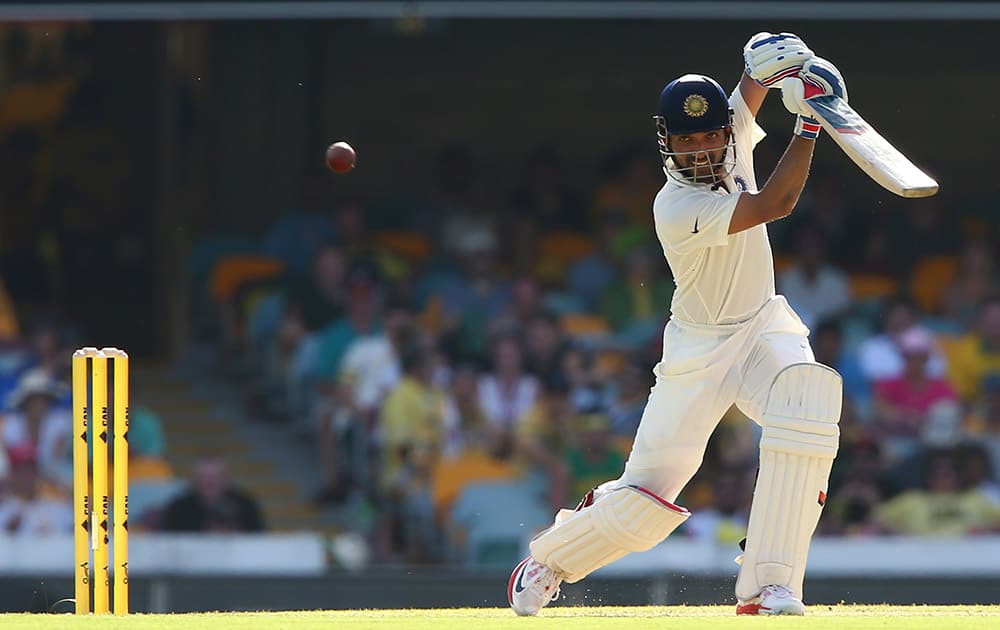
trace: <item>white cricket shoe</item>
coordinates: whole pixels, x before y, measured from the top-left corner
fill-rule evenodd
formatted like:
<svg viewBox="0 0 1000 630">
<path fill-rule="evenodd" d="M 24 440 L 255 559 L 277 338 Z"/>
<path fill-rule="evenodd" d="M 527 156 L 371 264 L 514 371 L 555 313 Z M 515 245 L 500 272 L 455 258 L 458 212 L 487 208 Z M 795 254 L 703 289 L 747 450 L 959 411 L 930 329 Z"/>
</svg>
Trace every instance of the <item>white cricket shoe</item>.
<svg viewBox="0 0 1000 630">
<path fill-rule="evenodd" d="M 770 585 L 764 587 L 758 595 L 748 600 L 739 600 L 736 611 L 736 615 L 794 615 L 801 616 L 805 614 L 804 604 L 786 587 L 778 585 Z"/>
<path fill-rule="evenodd" d="M 536 616 L 541 609 L 559 596 L 559 589 L 562 579 L 553 571 L 528 556 L 518 564 L 511 575 L 508 585 L 508 600 L 512 609 L 520 616 Z"/>
</svg>

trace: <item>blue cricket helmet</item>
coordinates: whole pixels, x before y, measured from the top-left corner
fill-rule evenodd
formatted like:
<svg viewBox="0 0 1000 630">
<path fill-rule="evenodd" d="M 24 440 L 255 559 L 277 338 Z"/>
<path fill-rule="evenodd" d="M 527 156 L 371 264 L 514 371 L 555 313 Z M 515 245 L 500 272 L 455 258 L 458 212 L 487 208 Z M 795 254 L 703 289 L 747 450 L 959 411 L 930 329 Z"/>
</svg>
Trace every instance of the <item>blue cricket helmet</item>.
<svg viewBox="0 0 1000 630">
<path fill-rule="evenodd" d="M 670 159 L 677 154 L 671 149 L 668 136 L 672 134 L 681 134 L 703 132 L 732 127 L 733 113 L 726 94 L 718 82 L 708 76 L 697 74 L 686 74 L 668 83 L 661 92 L 657 112 L 654 118 L 657 128 L 657 138 L 661 156 L 667 175 L 678 179 L 669 164 Z M 735 152 L 731 134 L 726 159 L 727 175 L 735 165 Z M 678 174 L 687 177 L 683 172 Z"/>
<path fill-rule="evenodd" d="M 718 82 L 707 76 L 696 74 L 687 74 L 668 83 L 661 93 L 656 117 L 663 120 L 667 133 L 674 134 L 700 132 L 723 128 L 731 125 L 731 111 L 727 96 Z"/>
</svg>

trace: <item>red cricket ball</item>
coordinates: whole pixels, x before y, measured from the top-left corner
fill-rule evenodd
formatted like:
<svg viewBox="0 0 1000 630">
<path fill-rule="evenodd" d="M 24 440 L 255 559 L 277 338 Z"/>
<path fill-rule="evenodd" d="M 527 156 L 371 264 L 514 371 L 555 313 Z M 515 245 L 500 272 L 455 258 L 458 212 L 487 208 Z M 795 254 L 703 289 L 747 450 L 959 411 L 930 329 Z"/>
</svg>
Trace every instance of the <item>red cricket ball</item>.
<svg viewBox="0 0 1000 630">
<path fill-rule="evenodd" d="M 334 172 L 340 174 L 348 172 L 354 168 L 356 164 L 356 153 L 353 147 L 346 142 L 341 141 L 333 144 L 327 149 L 326 156 L 326 162 L 329 168 Z"/>
</svg>

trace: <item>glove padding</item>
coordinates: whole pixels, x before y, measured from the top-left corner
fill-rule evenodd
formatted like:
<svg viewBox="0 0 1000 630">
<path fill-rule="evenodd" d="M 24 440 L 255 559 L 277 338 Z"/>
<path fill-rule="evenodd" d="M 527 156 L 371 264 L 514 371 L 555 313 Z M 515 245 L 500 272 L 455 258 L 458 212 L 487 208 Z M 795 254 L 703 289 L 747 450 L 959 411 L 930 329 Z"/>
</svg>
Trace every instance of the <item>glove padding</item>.
<svg viewBox="0 0 1000 630">
<path fill-rule="evenodd" d="M 847 101 L 848 96 L 845 82 L 839 70 L 829 61 L 816 56 L 805 64 L 797 76 L 781 80 L 782 103 L 790 113 L 808 117 L 812 117 L 812 112 L 805 106 L 804 101 L 808 99 L 823 95 L 835 95 Z"/>
<path fill-rule="evenodd" d="M 798 36 L 791 33 L 775 33 L 761 32 L 750 38 L 744 48 L 744 59 L 747 74 L 761 85 L 770 88 L 777 88 L 782 80 L 798 73 L 805 63 L 813 57 L 813 53 Z"/>
</svg>

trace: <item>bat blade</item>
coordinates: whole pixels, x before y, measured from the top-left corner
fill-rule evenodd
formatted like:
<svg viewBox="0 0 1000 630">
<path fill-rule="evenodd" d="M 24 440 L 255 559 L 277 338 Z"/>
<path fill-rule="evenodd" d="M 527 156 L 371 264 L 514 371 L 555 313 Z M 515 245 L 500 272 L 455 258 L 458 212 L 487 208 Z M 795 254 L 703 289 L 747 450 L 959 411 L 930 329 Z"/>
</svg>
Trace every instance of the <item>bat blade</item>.
<svg viewBox="0 0 1000 630">
<path fill-rule="evenodd" d="M 834 94 L 812 98 L 805 101 L 806 106 L 813 111 L 821 125 L 848 156 L 866 173 L 874 180 L 889 191 L 906 198 L 931 197 L 939 191 L 937 182 L 915 165 L 864 120 L 847 102 Z"/>
</svg>

